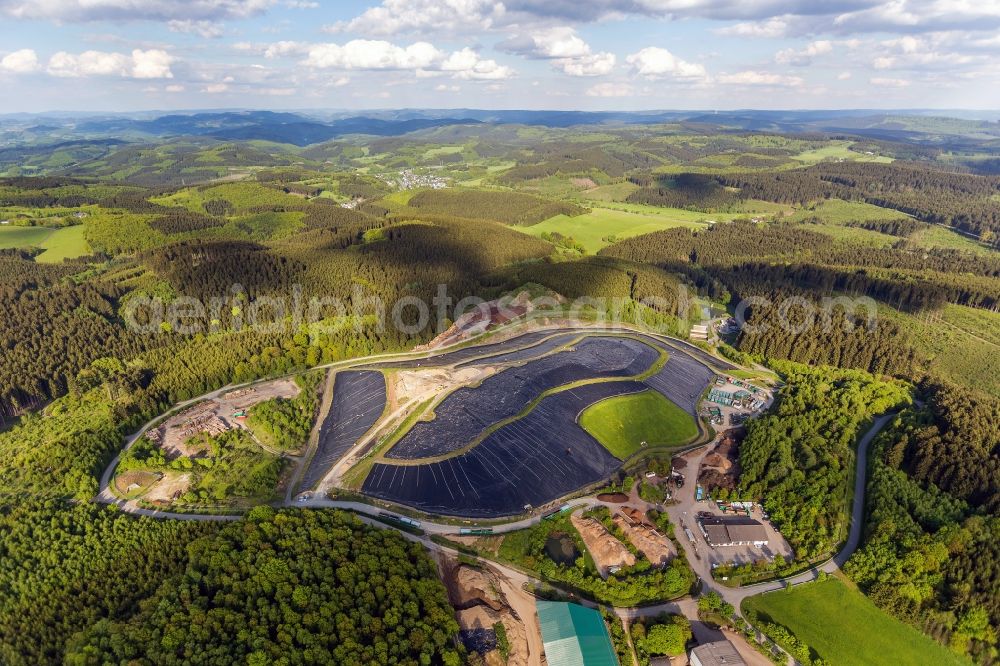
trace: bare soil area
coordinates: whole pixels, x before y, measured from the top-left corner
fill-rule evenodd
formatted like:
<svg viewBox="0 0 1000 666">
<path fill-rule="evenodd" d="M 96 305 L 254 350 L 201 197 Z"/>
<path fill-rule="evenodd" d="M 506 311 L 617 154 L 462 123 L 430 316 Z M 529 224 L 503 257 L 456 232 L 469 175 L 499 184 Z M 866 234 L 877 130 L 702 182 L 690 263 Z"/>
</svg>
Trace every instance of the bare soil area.
<svg viewBox="0 0 1000 666">
<path fill-rule="evenodd" d="M 773 666 L 772 661 L 763 655 L 751 645 L 743 635 L 727 629 L 723 629 L 722 631 L 726 639 L 730 641 L 735 646 L 737 651 L 748 666 Z"/>
<path fill-rule="evenodd" d="M 117 492 L 124 495 L 150 487 L 161 479 L 163 475 L 159 473 L 144 471 L 130 471 L 118 476 L 115 480 L 115 487 Z"/>
<path fill-rule="evenodd" d="M 570 518 L 573 525 L 580 534 L 602 577 L 608 577 L 610 567 L 631 566 L 635 564 L 635 556 L 598 521 L 592 518 L 584 517 L 573 514 Z"/>
<path fill-rule="evenodd" d="M 492 630 L 496 623 L 501 622 L 507 634 L 510 650 L 507 666 L 532 666 L 541 663 L 542 648 L 533 599 L 529 598 L 528 604 L 520 597 L 528 594 L 518 590 L 498 572 L 489 568 L 480 568 L 458 563 L 455 559 L 441 555 L 439 563 L 451 604 L 456 608 L 456 617 L 463 632 L 481 629 Z M 504 663 L 495 650 L 484 656 L 488 664 L 500 664 Z"/>
<path fill-rule="evenodd" d="M 745 430 L 741 428 L 733 428 L 724 432 L 721 439 L 707 456 L 703 460 L 697 481 L 706 489 L 710 491 L 717 488 L 736 489 L 740 473 L 739 460 L 739 446 L 745 436 Z"/>
<path fill-rule="evenodd" d="M 184 494 L 190 486 L 191 482 L 191 476 L 189 473 L 167 472 L 163 476 L 155 485 L 153 485 L 143 498 L 146 501 L 156 504 L 167 504 L 171 503 Z"/>
<path fill-rule="evenodd" d="M 665 535 L 661 535 L 651 528 L 643 524 L 631 521 L 622 514 L 616 514 L 613 519 L 615 524 L 619 526 L 633 545 L 643 553 L 653 566 L 662 566 L 668 564 L 676 554 L 672 543 Z"/>
<path fill-rule="evenodd" d="M 462 368 L 433 368 L 417 370 L 402 370 L 394 373 L 392 390 L 400 406 L 407 404 L 417 404 L 458 387 L 479 383 L 496 372 L 497 368 L 490 366 L 469 366 Z"/>
<path fill-rule="evenodd" d="M 508 297 L 488 302 L 460 316 L 451 327 L 426 344 L 415 347 L 413 351 L 426 351 L 456 344 L 519 318 L 534 309 L 529 292 L 523 291 L 512 297 Z"/>
</svg>

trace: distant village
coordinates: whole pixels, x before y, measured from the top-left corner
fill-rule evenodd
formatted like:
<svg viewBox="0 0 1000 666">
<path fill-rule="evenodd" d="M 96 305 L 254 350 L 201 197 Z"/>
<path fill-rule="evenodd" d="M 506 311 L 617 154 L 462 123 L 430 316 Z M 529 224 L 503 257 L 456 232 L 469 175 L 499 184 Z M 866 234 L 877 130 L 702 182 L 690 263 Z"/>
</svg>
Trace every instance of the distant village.
<svg viewBox="0 0 1000 666">
<path fill-rule="evenodd" d="M 376 177 L 387 184 L 401 190 L 421 188 L 442 189 L 448 186 L 447 179 L 436 175 L 425 175 L 417 174 L 409 169 L 400 170 L 397 176 L 386 174 L 378 174 Z"/>
</svg>

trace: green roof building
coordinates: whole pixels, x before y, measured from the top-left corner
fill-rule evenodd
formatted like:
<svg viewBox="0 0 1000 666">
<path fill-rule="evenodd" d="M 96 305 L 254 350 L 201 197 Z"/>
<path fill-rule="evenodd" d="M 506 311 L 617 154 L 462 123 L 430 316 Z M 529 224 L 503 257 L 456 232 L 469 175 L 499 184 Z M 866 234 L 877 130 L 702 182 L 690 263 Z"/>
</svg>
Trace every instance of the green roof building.
<svg viewBox="0 0 1000 666">
<path fill-rule="evenodd" d="M 549 666 L 618 666 L 618 661 L 602 616 L 599 611 L 571 603 L 538 601 L 536 605 L 543 641 L 545 655 Z"/>
</svg>

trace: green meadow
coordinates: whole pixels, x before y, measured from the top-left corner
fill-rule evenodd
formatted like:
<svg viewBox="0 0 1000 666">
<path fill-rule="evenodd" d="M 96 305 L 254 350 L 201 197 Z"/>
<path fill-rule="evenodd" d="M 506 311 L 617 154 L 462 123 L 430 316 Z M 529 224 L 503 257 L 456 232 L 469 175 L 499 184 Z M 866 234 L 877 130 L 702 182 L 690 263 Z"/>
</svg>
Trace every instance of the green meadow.
<svg viewBox="0 0 1000 666">
<path fill-rule="evenodd" d="M 783 590 L 748 598 L 743 603 L 744 611 L 755 611 L 762 621 L 769 621 L 787 628 L 798 640 L 804 642 L 827 663 L 839 666 L 866 666 L 872 664 L 891 664 L 898 666 L 933 664 L 941 666 L 965 664 L 964 660 L 917 630 L 893 618 L 877 607 L 864 595 L 835 578 L 797 586 L 789 591 Z"/>
<path fill-rule="evenodd" d="M 559 215 L 534 225 L 511 227 L 539 238 L 545 233 L 557 233 L 571 237 L 582 244 L 589 253 L 594 253 L 617 240 L 674 227 L 706 228 L 705 220 L 720 217 L 698 212 L 676 209 L 647 207 L 656 213 L 643 213 L 605 208 L 595 208 L 589 213 L 571 217 L 564 215 Z"/>
<path fill-rule="evenodd" d="M 56 263 L 68 258 L 73 258 L 85 255 L 91 251 L 84 236 L 85 227 L 81 224 L 68 227 L 58 228 L 34 227 L 0 227 L 0 249 L 38 247 L 45 250 L 37 257 L 37 261 L 45 263 Z"/>
</svg>

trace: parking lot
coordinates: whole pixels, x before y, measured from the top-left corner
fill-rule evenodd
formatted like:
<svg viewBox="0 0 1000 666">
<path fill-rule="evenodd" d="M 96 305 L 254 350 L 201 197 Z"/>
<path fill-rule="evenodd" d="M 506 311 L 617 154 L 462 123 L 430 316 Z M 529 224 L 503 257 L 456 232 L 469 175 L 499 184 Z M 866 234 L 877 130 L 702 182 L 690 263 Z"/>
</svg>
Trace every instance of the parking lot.
<svg viewBox="0 0 1000 666">
<path fill-rule="evenodd" d="M 698 557 L 691 563 L 699 574 L 708 577 L 713 565 L 732 564 L 744 564 L 781 555 L 787 559 L 792 556 L 792 549 L 784 538 L 763 515 L 759 506 L 752 508 L 750 517 L 762 523 L 767 534 L 768 544 L 762 547 L 746 546 L 727 546 L 715 547 L 708 543 L 698 522 L 699 512 L 719 517 L 726 515 L 711 498 L 697 500 L 696 479 L 703 460 L 714 448 L 714 444 L 680 456 L 687 462 L 682 471 L 686 479 L 684 487 L 673 495 L 677 503 L 669 507 L 669 512 L 677 525 L 690 530 L 694 540 L 693 545 Z M 682 528 L 678 533 L 678 539 L 690 541 Z M 731 510 L 728 515 L 735 515 Z"/>
<path fill-rule="evenodd" d="M 706 542 L 707 552 L 707 559 L 710 564 L 722 564 L 726 563 L 739 565 L 758 561 L 762 559 L 772 560 L 778 554 L 790 560 L 793 553 L 791 547 L 781 534 L 777 532 L 769 520 L 765 519 L 760 506 L 756 505 L 750 512 L 750 518 L 763 524 L 768 538 L 768 545 L 757 547 L 748 545 L 742 546 L 729 546 L 713 547 Z M 734 511 L 723 512 L 713 500 L 695 502 L 696 508 L 696 513 L 714 517 L 734 516 Z M 698 537 L 704 541 L 704 532 L 699 529 Z M 746 513 L 741 512 L 737 515 L 746 517 Z"/>
</svg>

